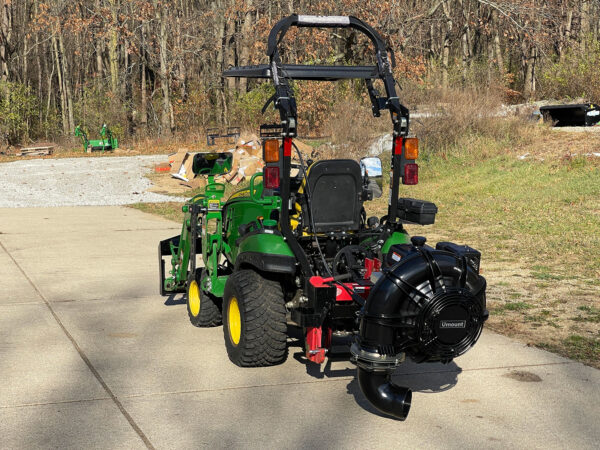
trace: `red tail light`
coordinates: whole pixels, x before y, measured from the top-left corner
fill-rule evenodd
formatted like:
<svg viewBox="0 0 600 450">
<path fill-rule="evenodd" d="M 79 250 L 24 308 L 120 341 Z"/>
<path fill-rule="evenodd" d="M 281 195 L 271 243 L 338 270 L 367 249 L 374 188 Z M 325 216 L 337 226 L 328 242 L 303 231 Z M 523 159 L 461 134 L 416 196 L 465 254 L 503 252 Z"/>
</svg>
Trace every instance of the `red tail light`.
<svg viewBox="0 0 600 450">
<path fill-rule="evenodd" d="M 270 167 L 266 167 L 263 169 L 264 187 L 268 189 L 274 189 L 279 188 L 280 184 L 279 171 L 279 167 L 275 166 Z"/>
<path fill-rule="evenodd" d="M 414 185 L 418 184 L 418 164 L 410 163 L 412 164 L 405 164 L 404 169 L 403 185 Z"/>
</svg>

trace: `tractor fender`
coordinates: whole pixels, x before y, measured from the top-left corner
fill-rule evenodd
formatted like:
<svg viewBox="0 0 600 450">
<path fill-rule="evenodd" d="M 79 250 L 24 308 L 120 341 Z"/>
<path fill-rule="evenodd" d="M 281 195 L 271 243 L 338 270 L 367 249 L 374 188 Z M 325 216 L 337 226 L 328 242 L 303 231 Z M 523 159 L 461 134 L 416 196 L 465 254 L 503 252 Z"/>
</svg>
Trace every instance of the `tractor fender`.
<svg viewBox="0 0 600 450">
<path fill-rule="evenodd" d="M 236 270 L 245 266 L 250 266 L 260 271 L 269 272 L 294 274 L 296 271 L 296 259 L 290 248 L 281 235 L 273 233 L 261 232 L 259 233 L 251 233 L 241 238 L 239 245 L 239 251 L 235 263 Z"/>
</svg>

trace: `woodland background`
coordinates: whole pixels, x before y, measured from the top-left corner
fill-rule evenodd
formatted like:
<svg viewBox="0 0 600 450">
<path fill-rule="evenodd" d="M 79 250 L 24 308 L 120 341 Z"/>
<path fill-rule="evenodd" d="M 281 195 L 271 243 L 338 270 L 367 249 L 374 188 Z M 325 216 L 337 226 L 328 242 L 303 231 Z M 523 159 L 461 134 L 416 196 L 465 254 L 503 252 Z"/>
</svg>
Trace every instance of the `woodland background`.
<svg viewBox="0 0 600 450">
<path fill-rule="evenodd" d="M 600 26 L 600 6 L 598 0 L 319 0 L 274 1 L 252 0 L 154 0 L 150 1 L 132 0 L 0 0 L 0 143 L 13 145 L 37 139 L 57 139 L 71 135 L 78 124 L 94 132 L 106 121 L 120 138 L 168 137 L 212 126 L 234 125 L 253 126 L 259 122 L 261 105 L 270 95 L 270 84 L 221 78 L 222 71 L 231 66 L 265 62 L 266 35 L 277 20 L 293 12 L 309 14 L 354 15 L 375 26 L 391 44 L 397 60 L 396 76 L 402 87 L 401 99 L 407 106 L 442 101 L 450 95 L 462 95 L 467 104 L 478 93 L 492 94 L 504 102 L 518 103 L 539 98 L 581 98 L 600 102 L 600 46 L 597 40 Z M 340 64 L 370 63 L 369 42 L 350 30 L 300 30 L 287 34 L 284 57 L 289 62 Z M 364 86 L 351 82 L 329 85 L 307 82 L 294 84 L 299 98 L 301 133 L 312 134 L 322 131 L 341 106 L 365 102 Z"/>
</svg>

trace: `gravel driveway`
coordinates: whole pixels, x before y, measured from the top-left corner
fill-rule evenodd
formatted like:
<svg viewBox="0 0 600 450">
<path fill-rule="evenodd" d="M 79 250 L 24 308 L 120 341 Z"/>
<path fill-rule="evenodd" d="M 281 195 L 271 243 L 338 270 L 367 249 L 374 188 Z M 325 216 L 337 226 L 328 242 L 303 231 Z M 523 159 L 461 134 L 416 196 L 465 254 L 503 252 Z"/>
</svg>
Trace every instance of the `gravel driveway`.
<svg viewBox="0 0 600 450">
<path fill-rule="evenodd" d="M 146 191 L 151 185 L 151 181 L 143 175 L 152 171 L 154 164 L 166 161 L 166 155 L 145 155 L 129 157 L 104 157 L 24 160 L 0 164 L 0 207 L 34 207 L 57 206 L 120 205 L 143 202 L 185 201 L 183 198 L 162 195 Z"/>
</svg>

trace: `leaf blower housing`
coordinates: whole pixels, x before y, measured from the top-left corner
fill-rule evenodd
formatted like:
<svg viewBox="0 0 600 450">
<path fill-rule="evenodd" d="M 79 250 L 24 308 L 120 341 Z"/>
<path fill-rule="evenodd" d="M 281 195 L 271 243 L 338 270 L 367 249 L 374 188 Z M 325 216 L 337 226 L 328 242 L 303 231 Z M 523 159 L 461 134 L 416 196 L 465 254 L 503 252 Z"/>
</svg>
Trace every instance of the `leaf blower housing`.
<svg viewBox="0 0 600 450">
<path fill-rule="evenodd" d="M 424 245 L 425 237 L 412 237 L 413 244 L 393 245 L 388 255 L 388 266 L 380 273 L 363 309 L 358 338 L 351 348 L 353 359 L 358 367 L 358 381 L 363 393 L 374 406 L 384 413 L 404 420 L 409 412 L 411 399 L 410 389 L 397 386 L 391 380 L 391 374 L 407 355 L 416 362 L 437 362 L 448 363 L 470 349 L 480 337 L 484 321 L 488 318 L 485 299 L 486 280 L 478 274 L 480 253 L 471 248 L 446 242 L 438 243 L 435 249 Z"/>
</svg>

